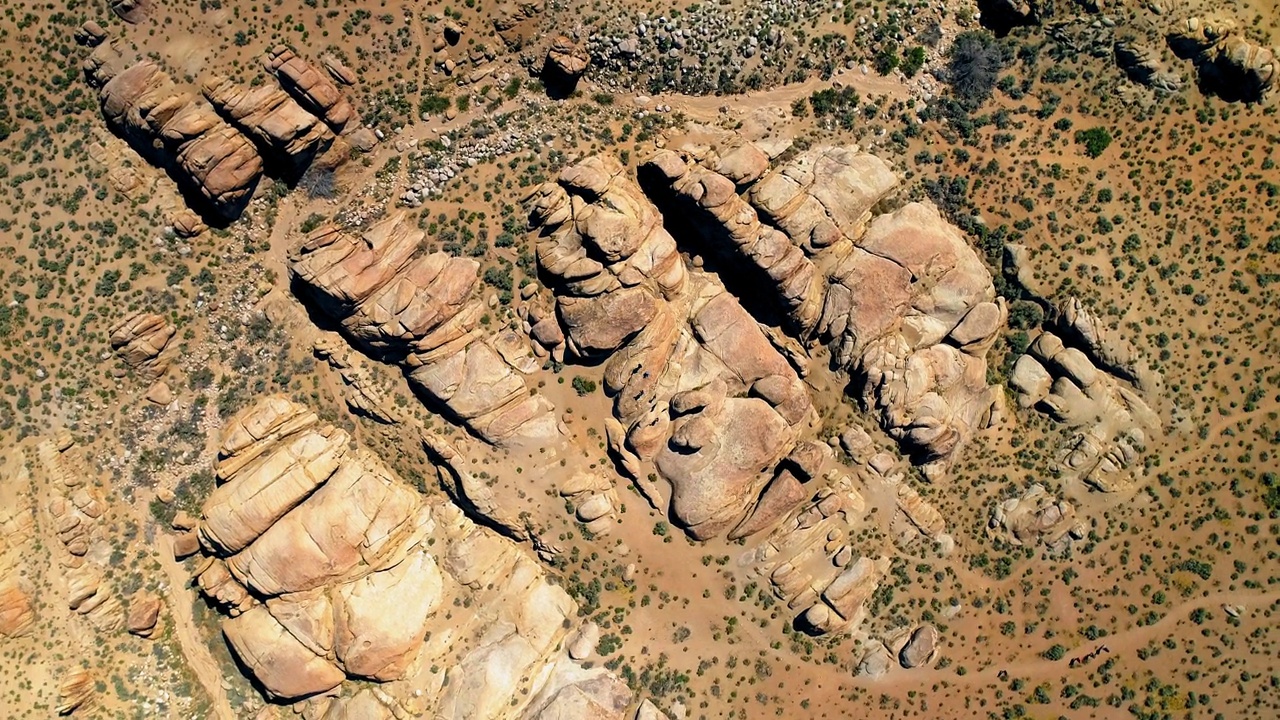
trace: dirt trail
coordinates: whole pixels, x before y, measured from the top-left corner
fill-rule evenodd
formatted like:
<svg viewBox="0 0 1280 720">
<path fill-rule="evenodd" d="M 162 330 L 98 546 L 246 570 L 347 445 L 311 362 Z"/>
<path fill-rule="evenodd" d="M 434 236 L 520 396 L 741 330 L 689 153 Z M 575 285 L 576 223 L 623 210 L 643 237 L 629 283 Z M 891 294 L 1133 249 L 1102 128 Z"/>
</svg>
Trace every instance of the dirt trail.
<svg viewBox="0 0 1280 720">
<path fill-rule="evenodd" d="M 1267 593 L 1250 593 L 1223 591 L 1189 601 L 1173 608 L 1160 620 L 1150 625 L 1133 627 L 1072 650 L 1068 657 L 1055 661 L 1037 657 L 1033 659 L 1019 659 L 994 664 L 988 668 L 961 676 L 950 670 L 932 669 L 926 671 L 919 669 L 906 673 L 895 673 L 880 681 L 862 680 L 867 686 L 876 688 L 901 687 L 922 687 L 934 682 L 944 681 L 959 685 L 986 685 L 999 681 L 1000 671 L 1010 671 L 1011 675 L 1034 682 L 1048 676 L 1060 676 L 1071 673 L 1088 673 L 1095 664 L 1091 663 L 1074 668 L 1069 667 L 1070 657 L 1082 656 L 1104 644 L 1110 651 L 1109 656 L 1118 656 L 1135 652 L 1153 640 L 1171 635 L 1175 625 L 1200 608 L 1215 608 L 1223 604 L 1238 604 L 1247 607 L 1258 607 L 1280 602 L 1280 591 Z M 1094 662 L 1106 662 L 1100 658 Z"/>
<path fill-rule="evenodd" d="M 789 105 L 796 99 L 809 97 L 813 92 L 839 83 L 853 88 L 864 97 L 883 95 L 895 100 L 904 100 L 910 96 L 910 91 L 900 78 L 893 76 L 882 76 L 872 73 L 864 75 L 859 69 L 841 71 L 828 80 L 813 78 L 801 83 L 779 86 L 766 90 L 725 97 L 712 95 L 694 96 L 671 93 L 662 94 L 654 98 L 656 102 L 670 104 L 673 110 L 683 112 L 691 117 L 703 119 L 717 115 L 721 107 L 744 110 L 753 110 L 761 107 Z"/>
<path fill-rule="evenodd" d="M 185 659 L 212 700 L 214 715 L 219 720 L 236 720 L 237 716 L 231 707 L 222 684 L 223 678 L 221 669 L 206 646 L 195 625 L 191 607 L 191 596 L 186 590 L 189 579 L 180 564 L 173 559 L 173 539 L 165 533 L 157 533 L 158 548 L 162 558 L 160 562 L 167 576 L 168 582 L 166 593 L 174 629 Z"/>
</svg>

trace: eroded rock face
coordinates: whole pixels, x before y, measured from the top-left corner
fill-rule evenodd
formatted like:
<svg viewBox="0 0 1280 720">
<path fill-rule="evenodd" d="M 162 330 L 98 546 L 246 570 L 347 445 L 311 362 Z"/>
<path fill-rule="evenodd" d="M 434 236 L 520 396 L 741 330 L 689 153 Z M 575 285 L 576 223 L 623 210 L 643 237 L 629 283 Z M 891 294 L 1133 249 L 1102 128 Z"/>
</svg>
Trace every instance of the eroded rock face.
<svg viewBox="0 0 1280 720">
<path fill-rule="evenodd" d="M 264 66 L 277 77 L 285 91 L 310 112 L 321 118 L 337 135 L 358 125 L 358 118 L 352 105 L 333 82 L 329 75 L 285 46 L 276 46 L 263 59 Z"/>
<path fill-rule="evenodd" d="M 1164 92 L 1176 92 L 1182 90 L 1182 79 L 1175 73 L 1169 70 L 1161 58 L 1158 51 L 1153 48 L 1129 41 L 1118 41 L 1114 48 L 1117 65 L 1134 81 Z"/>
<path fill-rule="evenodd" d="M 1080 480 L 1093 489 L 1108 492 L 1122 491 L 1131 487 L 1146 445 L 1163 430 L 1162 420 L 1143 398 L 1143 389 L 1158 381 L 1151 372 L 1136 360 L 1131 348 L 1076 299 L 1067 299 L 1063 304 L 1058 322 L 1074 345 L 1048 330 L 1038 334 L 1027 354 L 1017 360 L 1009 382 L 1023 407 L 1036 407 L 1077 432 L 1059 454 L 1059 468 L 1068 480 Z M 1095 365 L 1091 356 L 1105 362 L 1112 372 Z"/>
<path fill-rule="evenodd" d="M 1176 52 L 1189 57 L 1195 62 L 1203 80 L 1214 86 L 1228 98 L 1258 101 L 1266 98 L 1273 89 L 1280 70 L 1273 50 L 1250 42 L 1236 27 L 1234 22 L 1217 18 L 1190 17 L 1173 28 L 1169 34 L 1169 42 Z"/>
<path fill-rule="evenodd" d="M 1052 551 L 1060 551 L 1066 548 L 1071 540 L 1083 537 L 1086 527 L 1077 517 L 1075 509 L 1071 503 L 1053 498 L 1042 485 L 1033 484 L 1018 497 L 1009 499 L 996 506 L 988 523 L 989 530 L 1003 533 L 1005 538 L 1016 545 L 1034 545 L 1042 543 Z"/>
<path fill-rule="evenodd" d="M 709 274 L 688 272 L 659 213 L 615 159 L 597 156 L 565 169 L 557 182 L 542 186 L 531 199 L 531 216 L 541 231 L 537 249 L 540 266 L 553 281 L 557 314 L 570 356 L 587 359 L 606 358 L 605 387 L 614 398 L 615 429 L 610 436 L 615 453 L 635 460 L 626 464 L 651 463 L 672 488 L 671 517 L 695 537 L 703 538 L 722 533 L 741 521 L 770 479 L 768 471 L 793 448 L 800 428 L 811 421 L 812 409 L 806 388 L 744 307 Z M 660 490 L 641 486 L 650 496 Z"/>
<path fill-rule="evenodd" d="M 150 161 L 172 167 L 186 187 L 204 199 L 213 211 L 225 218 L 233 218 L 239 214 L 262 174 L 262 160 L 252 142 L 245 136 L 222 120 L 209 105 L 177 89 L 168 75 L 149 59 L 130 65 L 117 45 L 113 42 L 99 45 L 85 63 L 84 70 L 90 85 L 97 89 L 102 111 L 110 127 L 123 136 Z"/>
<path fill-rule="evenodd" d="M 353 446 L 345 432 L 320 423 L 316 415 L 278 395 L 264 399 L 232 419 L 224 431 L 216 469 L 220 484 L 205 502 L 199 529 L 205 557 L 197 573 L 200 589 L 227 614 L 222 631 L 239 658 L 272 697 L 289 701 L 332 690 L 350 677 L 379 681 L 377 688 L 344 700 L 315 700 L 324 717 L 380 717 L 391 707 L 414 716 L 449 718 L 560 717 L 619 718 L 632 699 L 624 684 L 603 669 L 587 670 L 571 659 L 562 647 L 573 627 L 577 606 L 560 587 L 549 582 L 536 562 L 509 540 L 477 526 L 448 501 L 425 499 L 396 477 L 375 457 Z M 438 609 L 465 599 L 472 610 L 450 618 Z M 602 709 L 599 715 L 573 715 L 573 708 Z"/>
<path fill-rule="evenodd" d="M 112 348 L 128 367 L 148 379 L 159 378 L 167 369 L 171 360 L 164 352 L 176 331 L 176 327 L 162 316 L 153 313 L 137 312 L 125 318 L 110 329 L 110 343 Z"/>
<path fill-rule="evenodd" d="M 706 143 L 700 138 L 676 143 L 642 165 L 641 178 L 676 226 L 686 219 L 714 253 L 727 257 L 750 276 L 752 288 L 768 287 L 783 315 L 781 319 L 803 342 L 829 344 L 834 365 L 852 372 L 863 404 L 877 411 L 883 427 L 926 462 L 926 471 L 943 471 L 969 436 L 987 425 L 1000 395 L 986 384 L 986 353 L 1006 320 L 1005 302 L 995 296 L 991 276 L 958 230 L 947 223 L 932 205 L 913 202 L 891 213 L 875 215 L 874 210 L 898 182 L 884 161 L 851 148 L 818 147 L 801 153 L 784 166 L 766 172 L 767 160 L 760 150 L 733 137 Z"/>
<path fill-rule="evenodd" d="M 430 398 L 487 441 L 501 445 L 543 441 L 559 435 L 551 405 L 543 396 L 530 394 L 521 373 L 507 362 L 478 323 L 486 310 L 478 289 L 478 264 L 471 259 L 421 251 L 424 234 L 403 212 L 378 222 L 359 235 L 330 225 L 314 232 L 291 249 L 289 270 L 301 295 L 342 326 L 344 333 L 365 349 L 401 365 L 414 389 Z"/>
</svg>

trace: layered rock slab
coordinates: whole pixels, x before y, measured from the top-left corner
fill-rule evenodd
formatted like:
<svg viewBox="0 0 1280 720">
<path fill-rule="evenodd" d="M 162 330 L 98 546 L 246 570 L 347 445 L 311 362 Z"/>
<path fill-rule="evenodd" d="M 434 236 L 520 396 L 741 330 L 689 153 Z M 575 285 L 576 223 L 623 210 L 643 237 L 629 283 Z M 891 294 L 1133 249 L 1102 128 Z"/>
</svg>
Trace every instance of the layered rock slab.
<svg viewBox="0 0 1280 720">
<path fill-rule="evenodd" d="M 559 435 L 551 404 L 540 395 L 530 394 L 522 374 L 502 357 L 479 324 L 485 310 L 478 288 L 478 262 L 422 250 L 423 232 L 403 213 L 390 216 L 359 233 L 332 226 L 322 227 L 297 243 L 290 252 L 289 270 L 299 294 L 341 325 L 344 334 L 379 358 L 400 364 L 412 386 L 488 442 L 501 445 L 546 441 Z"/>
</svg>

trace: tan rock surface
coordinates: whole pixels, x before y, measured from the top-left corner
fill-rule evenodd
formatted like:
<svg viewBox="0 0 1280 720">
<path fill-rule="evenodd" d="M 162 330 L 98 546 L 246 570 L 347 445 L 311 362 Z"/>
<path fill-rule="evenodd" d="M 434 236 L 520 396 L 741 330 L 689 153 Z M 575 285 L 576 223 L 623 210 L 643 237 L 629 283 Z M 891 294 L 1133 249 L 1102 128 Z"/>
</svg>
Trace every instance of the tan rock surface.
<svg viewBox="0 0 1280 720">
<path fill-rule="evenodd" d="M 305 297 L 342 325 L 344 332 L 359 344 L 403 365 L 411 385 L 439 404 L 483 439 L 498 444 L 544 441 L 557 435 L 552 407 L 543 396 L 529 393 L 522 375 L 498 353 L 478 325 L 485 308 L 478 294 L 478 264 L 472 260 L 419 250 L 424 233 L 410 223 L 407 215 L 396 213 L 357 236 L 333 227 L 321 228 L 292 248 L 289 270 L 302 286 Z"/>
</svg>

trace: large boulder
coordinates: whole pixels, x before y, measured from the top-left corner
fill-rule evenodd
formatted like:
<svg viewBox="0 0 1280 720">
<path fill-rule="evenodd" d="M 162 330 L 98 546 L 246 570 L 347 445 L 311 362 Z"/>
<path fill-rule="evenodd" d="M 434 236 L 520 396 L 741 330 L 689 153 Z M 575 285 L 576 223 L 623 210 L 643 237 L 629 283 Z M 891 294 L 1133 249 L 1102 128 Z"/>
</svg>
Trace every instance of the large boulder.
<svg viewBox="0 0 1280 720">
<path fill-rule="evenodd" d="M 176 332 L 176 327 L 164 317 L 154 313 L 136 312 L 126 317 L 112 327 L 109 332 L 110 344 L 117 355 L 130 368 L 148 380 L 153 380 L 164 374 L 172 359 L 165 351 Z"/>
<path fill-rule="evenodd" d="M 277 77 L 282 87 L 308 111 L 323 119 L 333 132 L 339 134 L 358 125 L 358 118 L 353 106 L 341 92 L 329 75 L 285 46 L 277 46 L 270 51 L 263 60 L 264 66 Z"/>
<path fill-rule="evenodd" d="M 311 160 L 332 141 L 332 135 L 325 124 L 304 109 L 280 88 L 264 85 L 248 88 L 240 86 L 225 77 L 214 75 L 207 78 L 202 85 L 202 93 L 222 115 L 229 118 L 236 126 L 257 139 L 262 146 L 269 149 L 275 160 L 296 173 L 310 164 Z"/>
</svg>

